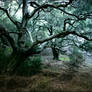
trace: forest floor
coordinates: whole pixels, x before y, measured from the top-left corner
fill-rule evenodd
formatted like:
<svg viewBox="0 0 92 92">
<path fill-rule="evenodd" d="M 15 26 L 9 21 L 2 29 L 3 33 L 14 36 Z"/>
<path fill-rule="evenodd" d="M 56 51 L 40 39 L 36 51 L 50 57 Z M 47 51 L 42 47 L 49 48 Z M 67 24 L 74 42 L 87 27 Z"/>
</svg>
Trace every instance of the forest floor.
<svg viewBox="0 0 92 92">
<path fill-rule="evenodd" d="M 75 74 L 63 73 L 63 74 L 55 72 L 51 72 L 47 70 L 45 70 L 40 73 L 30 77 L 13 76 L 9 76 L 3 75 L 0 76 L 0 92 L 92 92 L 92 78 L 91 74 L 87 73 L 81 73 L 81 74 L 79 73 Z"/>
<path fill-rule="evenodd" d="M 52 69 L 45 69 L 47 68 L 44 69 L 39 73 L 30 77 L 16 76 L 10 76 L 4 75 L 0 75 L 0 92 L 92 92 L 92 74 L 91 69 L 86 71 L 83 71 L 83 70 L 79 72 L 77 72 L 69 70 L 59 69 L 62 71 L 56 71 L 58 70 L 54 71 L 54 70 L 52 71 L 53 67 Z M 58 67 L 56 64 L 54 67 L 54 69 L 56 65 Z M 49 68 L 49 65 L 48 66 Z"/>
</svg>

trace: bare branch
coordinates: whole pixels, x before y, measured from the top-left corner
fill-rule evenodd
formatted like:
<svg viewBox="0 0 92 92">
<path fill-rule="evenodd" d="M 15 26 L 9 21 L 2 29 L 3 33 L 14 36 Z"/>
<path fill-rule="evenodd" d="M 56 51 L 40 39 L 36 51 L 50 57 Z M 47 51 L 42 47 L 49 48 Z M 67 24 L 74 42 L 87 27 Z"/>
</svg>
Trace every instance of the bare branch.
<svg viewBox="0 0 92 92">
<path fill-rule="evenodd" d="M 72 3 L 73 1 L 74 0 L 69 0 L 69 2 L 65 4 L 56 5 L 52 4 L 44 4 L 40 5 L 35 2 L 37 6 L 37 7 L 30 16 L 28 16 L 29 19 L 33 17 L 35 13 L 41 9 L 47 8 L 50 7 L 58 9 L 62 11 L 67 14 L 67 11 L 66 13 L 64 10 L 60 9 L 60 7 L 66 7 Z M 71 15 L 77 17 L 77 16 L 69 13 L 68 14 L 69 15 Z M 32 5 L 32 2 L 31 3 Z M 34 2 L 33 3 L 34 5 Z"/>
<path fill-rule="evenodd" d="M 14 52 L 16 50 L 16 46 L 14 41 L 12 37 L 8 34 L 7 33 L 5 29 L 1 26 L 0 29 L 0 33 L 1 31 L 0 36 L 1 38 L 2 36 L 6 37 L 8 41 L 13 49 Z"/>
<path fill-rule="evenodd" d="M 34 42 L 31 46 L 29 50 L 26 51 L 25 55 L 29 56 L 27 55 L 32 54 L 34 53 L 31 52 L 34 47 L 35 46 L 39 44 L 41 44 L 48 41 L 53 39 L 56 38 L 63 38 L 69 35 L 69 34 L 76 35 L 80 37 L 86 39 L 84 40 L 92 41 L 92 39 L 90 39 L 87 37 L 81 34 L 76 33 L 78 32 L 72 31 L 65 31 L 67 32 L 62 32 L 49 37 L 49 38 L 44 39 L 42 40 L 38 40 Z"/>
<path fill-rule="evenodd" d="M 18 22 L 14 20 L 9 14 L 7 10 L 7 9 L 0 7 L 0 10 L 4 11 L 10 20 L 17 26 L 18 26 L 17 23 Z"/>
</svg>

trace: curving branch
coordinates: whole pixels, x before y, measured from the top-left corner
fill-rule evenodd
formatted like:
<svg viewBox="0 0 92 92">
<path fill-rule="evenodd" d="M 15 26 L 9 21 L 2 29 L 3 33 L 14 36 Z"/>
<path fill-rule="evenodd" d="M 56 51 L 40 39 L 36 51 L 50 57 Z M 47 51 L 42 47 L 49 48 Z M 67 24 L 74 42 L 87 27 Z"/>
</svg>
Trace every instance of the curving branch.
<svg viewBox="0 0 92 92">
<path fill-rule="evenodd" d="M 10 35 L 5 32 L 1 33 L 0 34 L 0 39 L 2 36 L 6 37 L 11 46 L 14 52 L 15 50 L 16 52 L 17 47 L 13 39 Z"/>
<path fill-rule="evenodd" d="M 35 46 L 39 44 L 41 44 L 48 41 L 53 39 L 56 38 L 63 38 L 71 34 L 74 35 L 76 35 L 80 37 L 86 39 L 84 40 L 92 41 L 92 39 L 88 38 L 88 37 L 81 34 L 76 33 L 78 32 L 72 31 L 68 31 L 64 32 L 64 31 L 60 33 L 59 33 L 49 37 L 49 38 L 44 39 L 42 40 L 38 40 L 34 42 L 33 43 L 30 48 L 30 49 L 25 52 L 26 57 L 27 56 L 31 54 L 35 54 L 31 52 L 34 47 Z"/>
<path fill-rule="evenodd" d="M 17 26 L 18 26 L 18 22 L 13 19 L 9 14 L 7 9 L 0 7 L 0 11 L 1 9 L 5 14 L 6 12 L 6 14 L 8 17 L 12 22 L 14 24 Z"/>
<path fill-rule="evenodd" d="M 62 9 L 59 8 L 62 7 L 66 7 L 71 4 L 73 4 L 71 3 L 75 0 L 69 0 L 69 2 L 67 2 L 64 4 L 57 5 L 51 4 L 45 4 L 39 5 L 38 3 L 34 2 L 28 2 L 32 5 L 33 4 L 35 4 L 37 7 L 30 16 L 28 16 L 29 19 L 33 17 L 37 11 L 41 10 L 39 9 L 44 9 L 49 7 L 58 9 L 64 12 L 64 13 L 68 13 L 66 12 Z M 72 15 L 75 16 L 76 18 L 76 15 Z M 73 14 L 68 14 L 71 15 Z"/>
<path fill-rule="evenodd" d="M 54 8 L 61 11 L 62 12 L 70 16 L 72 16 L 79 20 L 86 20 L 87 18 L 92 16 L 92 15 L 88 13 L 87 15 L 86 13 L 78 16 L 74 14 L 68 12 L 63 9 L 59 8 L 62 7 L 67 7 L 67 5 L 63 6 L 61 5 L 47 4 L 41 4 L 43 5 L 38 5 L 40 6 L 35 9 L 34 10 L 31 15 L 28 16 L 28 19 L 32 18 L 35 14 L 36 13 L 40 10 L 43 9 L 41 10 L 48 8 L 49 7 Z M 68 5 L 70 4 L 72 3 L 68 3 Z"/>
</svg>

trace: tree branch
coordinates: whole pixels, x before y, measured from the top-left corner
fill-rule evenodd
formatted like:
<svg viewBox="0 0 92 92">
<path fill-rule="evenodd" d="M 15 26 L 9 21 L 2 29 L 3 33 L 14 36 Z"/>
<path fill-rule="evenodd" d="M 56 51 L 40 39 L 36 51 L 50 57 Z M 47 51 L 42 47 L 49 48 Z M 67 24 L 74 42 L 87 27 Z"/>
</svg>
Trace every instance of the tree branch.
<svg viewBox="0 0 92 92">
<path fill-rule="evenodd" d="M 83 14 L 78 16 L 74 14 L 68 12 L 60 8 L 60 7 L 64 7 L 62 5 L 58 5 L 50 4 L 44 4 L 42 5 L 41 5 L 33 11 L 31 15 L 28 16 L 28 19 L 32 18 L 35 14 L 35 13 L 41 9 L 44 9 L 49 7 L 54 8 L 61 11 L 62 12 L 66 14 L 74 17 L 79 20 L 87 20 L 85 19 L 92 15 L 88 14 Z M 70 4 L 70 3 L 69 2 L 69 4 Z M 67 5 L 66 6 L 67 8 Z"/>
<path fill-rule="evenodd" d="M 7 39 L 13 49 L 14 52 L 16 50 L 16 46 L 14 41 L 11 36 L 7 35 L 9 34 L 4 34 L 4 35 Z M 0 36 L 2 36 L 1 34 Z"/>
<path fill-rule="evenodd" d="M 14 24 L 18 27 L 17 21 L 14 20 L 9 14 L 7 10 L 7 9 L 0 7 L 0 11 L 1 10 L 6 13 L 6 14 L 8 17 L 13 23 Z"/>
<path fill-rule="evenodd" d="M 68 13 L 63 11 L 65 10 L 60 9 L 60 7 L 66 7 L 71 4 L 74 0 L 68 0 L 70 1 L 65 4 L 56 5 L 52 4 L 43 4 L 41 5 L 37 4 L 37 3 L 35 4 L 39 6 L 33 11 L 33 13 L 29 16 L 28 17 L 29 19 L 33 17 L 35 13 L 41 9 L 50 7 L 55 8 L 61 10 L 65 13 Z M 72 15 L 76 17 L 75 15 L 71 14 L 68 15 Z M 29 1 L 29 3 L 30 3 L 30 2 Z M 32 2 L 31 3 L 32 5 Z M 34 3 L 34 2 L 33 1 L 33 3 Z"/>
<path fill-rule="evenodd" d="M 31 52 L 34 47 L 35 46 L 39 44 L 41 44 L 48 41 L 53 39 L 56 38 L 63 38 L 69 35 L 69 34 L 76 35 L 80 37 L 86 39 L 84 40 L 92 41 L 92 39 L 90 39 L 87 37 L 81 34 L 76 33 L 78 32 L 72 31 L 73 32 L 69 31 L 65 31 L 67 32 L 62 32 L 49 37 L 49 38 L 44 39 L 42 40 L 38 40 L 33 43 L 30 48 L 30 49 L 25 52 L 26 57 L 27 56 L 34 53 Z"/>
<path fill-rule="evenodd" d="M 5 28 L 0 25 L 0 37 L 4 36 L 6 39 L 7 37 L 7 39 L 9 43 L 13 49 L 14 52 L 16 49 L 16 45 L 13 39 L 5 29 Z"/>
</svg>

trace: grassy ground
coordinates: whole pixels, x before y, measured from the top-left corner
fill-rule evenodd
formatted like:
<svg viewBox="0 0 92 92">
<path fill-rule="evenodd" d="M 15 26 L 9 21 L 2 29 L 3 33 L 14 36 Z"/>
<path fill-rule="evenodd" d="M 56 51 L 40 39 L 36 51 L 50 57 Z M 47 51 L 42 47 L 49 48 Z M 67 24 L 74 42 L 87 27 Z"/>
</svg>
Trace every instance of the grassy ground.
<svg viewBox="0 0 92 92">
<path fill-rule="evenodd" d="M 70 60 L 70 58 L 66 55 L 60 55 L 59 58 L 61 61 L 65 61 L 69 62 Z"/>
<path fill-rule="evenodd" d="M 10 76 L 2 75 L 0 77 L 0 92 L 92 92 L 92 75 L 89 73 L 76 73 L 74 74 L 62 72 L 63 73 L 55 72 L 51 72 L 47 70 L 43 70 L 42 72 L 36 75 L 29 77 L 14 76 Z"/>
</svg>

